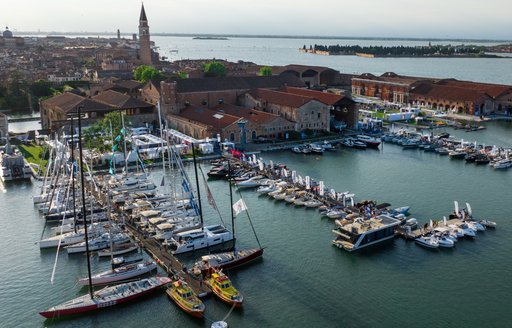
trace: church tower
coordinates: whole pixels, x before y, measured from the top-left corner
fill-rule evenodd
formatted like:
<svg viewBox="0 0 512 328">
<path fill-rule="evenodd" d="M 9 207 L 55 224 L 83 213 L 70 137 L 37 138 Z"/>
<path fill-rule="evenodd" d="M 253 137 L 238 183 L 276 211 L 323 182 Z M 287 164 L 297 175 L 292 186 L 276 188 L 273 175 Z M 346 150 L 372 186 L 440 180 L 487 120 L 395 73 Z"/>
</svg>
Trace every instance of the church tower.
<svg viewBox="0 0 512 328">
<path fill-rule="evenodd" d="M 141 60 L 144 65 L 151 65 L 152 63 L 150 43 L 150 38 L 148 22 L 143 3 L 142 5 L 139 22 L 139 56 Z"/>
</svg>

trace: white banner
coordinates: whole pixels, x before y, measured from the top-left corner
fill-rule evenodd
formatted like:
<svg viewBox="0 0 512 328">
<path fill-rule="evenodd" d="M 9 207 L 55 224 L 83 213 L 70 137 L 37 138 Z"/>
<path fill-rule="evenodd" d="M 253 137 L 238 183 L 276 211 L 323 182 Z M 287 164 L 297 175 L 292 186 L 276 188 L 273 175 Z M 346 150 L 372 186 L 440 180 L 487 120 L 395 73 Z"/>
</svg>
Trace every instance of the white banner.
<svg viewBox="0 0 512 328">
<path fill-rule="evenodd" d="M 324 195 L 324 183 L 323 181 L 319 181 L 319 195 L 322 196 Z"/>
<path fill-rule="evenodd" d="M 239 214 L 241 212 L 248 209 L 243 199 L 240 199 L 234 204 L 233 205 L 234 214 L 235 216 Z"/>
<path fill-rule="evenodd" d="M 307 190 L 311 189 L 311 180 L 309 176 L 306 176 L 305 178 L 305 182 L 306 188 Z"/>
<path fill-rule="evenodd" d="M 261 159 L 258 161 L 259 169 L 259 170 L 263 171 L 264 169 L 264 165 L 262 160 Z"/>
</svg>

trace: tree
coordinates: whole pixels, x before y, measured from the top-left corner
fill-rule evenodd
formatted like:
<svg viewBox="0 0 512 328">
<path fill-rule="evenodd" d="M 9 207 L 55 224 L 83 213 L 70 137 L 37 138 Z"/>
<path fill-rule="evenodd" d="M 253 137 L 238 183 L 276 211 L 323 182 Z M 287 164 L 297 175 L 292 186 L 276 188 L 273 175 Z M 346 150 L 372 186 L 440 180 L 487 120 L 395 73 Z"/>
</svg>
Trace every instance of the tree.
<svg viewBox="0 0 512 328">
<path fill-rule="evenodd" d="M 145 83 L 151 80 L 155 80 L 160 81 L 164 79 L 164 77 L 161 72 L 156 69 L 156 68 L 144 65 L 139 65 L 134 71 L 134 79 L 140 82 Z"/>
<path fill-rule="evenodd" d="M 272 67 L 266 66 L 264 66 L 260 68 L 259 75 L 262 76 L 272 76 Z"/>
<path fill-rule="evenodd" d="M 203 65 L 203 70 L 205 74 L 206 77 L 221 77 L 226 76 L 226 68 L 221 62 L 215 61 L 211 61 Z"/>
</svg>

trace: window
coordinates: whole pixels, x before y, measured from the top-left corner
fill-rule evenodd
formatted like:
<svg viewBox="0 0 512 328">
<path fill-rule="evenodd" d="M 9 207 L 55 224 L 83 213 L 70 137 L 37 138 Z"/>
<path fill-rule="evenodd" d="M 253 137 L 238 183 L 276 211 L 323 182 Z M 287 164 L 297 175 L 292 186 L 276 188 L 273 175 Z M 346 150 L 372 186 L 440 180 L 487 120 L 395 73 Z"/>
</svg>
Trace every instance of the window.
<svg viewBox="0 0 512 328">
<path fill-rule="evenodd" d="M 235 136 L 234 133 L 231 133 L 230 136 L 230 141 L 234 142 L 233 141 L 235 140 Z"/>
<path fill-rule="evenodd" d="M 251 136 L 252 139 L 256 139 L 256 131 L 253 130 Z"/>
<path fill-rule="evenodd" d="M 318 113 L 318 114 L 317 118 L 320 119 L 321 117 L 321 113 Z"/>
</svg>

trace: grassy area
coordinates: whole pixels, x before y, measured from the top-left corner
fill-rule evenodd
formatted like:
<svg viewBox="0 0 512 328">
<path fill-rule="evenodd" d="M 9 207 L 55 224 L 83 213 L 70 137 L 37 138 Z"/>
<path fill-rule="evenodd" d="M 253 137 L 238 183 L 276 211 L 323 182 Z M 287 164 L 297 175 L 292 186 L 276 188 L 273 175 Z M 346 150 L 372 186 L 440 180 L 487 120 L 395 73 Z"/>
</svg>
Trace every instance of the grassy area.
<svg viewBox="0 0 512 328">
<path fill-rule="evenodd" d="M 45 156 L 43 147 L 36 145 L 32 144 L 30 145 L 19 145 L 17 146 L 20 151 L 28 162 L 31 163 L 39 165 L 42 169 L 43 173 L 48 163 L 48 160 L 44 159 L 41 157 Z"/>
</svg>

